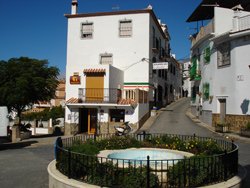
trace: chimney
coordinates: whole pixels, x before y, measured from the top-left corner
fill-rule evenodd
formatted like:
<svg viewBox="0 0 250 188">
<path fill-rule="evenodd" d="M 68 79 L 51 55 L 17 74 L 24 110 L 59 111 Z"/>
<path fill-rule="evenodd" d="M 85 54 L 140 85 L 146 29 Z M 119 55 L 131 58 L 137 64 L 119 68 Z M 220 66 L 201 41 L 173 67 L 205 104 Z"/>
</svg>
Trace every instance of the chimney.
<svg viewBox="0 0 250 188">
<path fill-rule="evenodd" d="M 77 14 L 77 10 L 78 4 L 77 0 L 72 0 L 71 10 L 71 14 Z"/>
</svg>

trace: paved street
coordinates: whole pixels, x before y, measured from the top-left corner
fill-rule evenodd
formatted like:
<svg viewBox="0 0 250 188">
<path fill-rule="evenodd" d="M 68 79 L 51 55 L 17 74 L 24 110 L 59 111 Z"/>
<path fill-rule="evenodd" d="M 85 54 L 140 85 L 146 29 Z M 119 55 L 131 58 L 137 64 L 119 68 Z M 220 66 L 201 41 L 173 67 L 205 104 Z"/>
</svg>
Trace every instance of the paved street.
<svg viewBox="0 0 250 188">
<path fill-rule="evenodd" d="M 11 149 L 0 150 L 0 164 L 1 168 L 0 173 L 0 188 L 48 188 L 48 181 L 47 166 L 54 157 L 53 145 L 56 137 L 50 137 L 48 138 L 43 138 L 29 139 L 27 142 L 26 147 L 15 147 Z M 161 132 L 171 134 L 176 134 L 191 135 L 195 133 L 198 136 L 202 136 L 221 137 L 216 133 L 214 133 L 203 127 L 198 125 L 191 120 L 185 114 L 189 106 L 189 100 L 185 98 L 168 106 L 167 108 L 163 108 L 161 113 L 148 130 L 150 133 L 157 133 Z M 250 139 L 236 139 L 236 142 L 239 146 L 239 158 L 240 164 L 246 168 L 250 172 L 250 152 L 249 148 L 250 144 Z M 248 175 L 247 179 L 247 183 L 246 187 L 250 187 L 250 178 Z M 33 143 L 30 145 L 27 143 Z"/>
<path fill-rule="evenodd" d="M 48 178 L 47 167 L 50 161 L 52 161 L 54 157 L 53 144 L 56 137 L 51 137 L 47 138 L 43 138 L 31 139 L 28 141 L 34 143 L 31 145 L 26 147 L 22 147 L 21 143 L 19 149 L 16 145 L 17 148 L 1 150 L 0 153 L 0 168 L 1 166 L 0 175 L 0 187 L 3 188 L 48 188 Z"/>
<path fill-rule="evenodd" d="M 148 132 L 153 133 L 157 133 L 162 132 L 160 133 L 177 134 L 190 135 L 195 134 L 198 136 L 217 137 L 215 138 L 221 137 L 219 134 L 212 132 L 206 128 L 200 126 L 195 123 L 188 117 L 185 114 L 189 106 L 190 102 L 189 98 L 184 98 L 170 105 L 165 108 L 163 108 L 161 113 L 159 116 L 149 129 Z M 239 146 L 239 161 L 240 165 L 244 166 L 248 172 L 248 174 L 246 180 L 246 186 L 244 187 L 250 187 L 250 139 L 246 139 L 236 136 L 228 134 L 228 136 L 234 136 L 235 141 Z"/>
</svg>

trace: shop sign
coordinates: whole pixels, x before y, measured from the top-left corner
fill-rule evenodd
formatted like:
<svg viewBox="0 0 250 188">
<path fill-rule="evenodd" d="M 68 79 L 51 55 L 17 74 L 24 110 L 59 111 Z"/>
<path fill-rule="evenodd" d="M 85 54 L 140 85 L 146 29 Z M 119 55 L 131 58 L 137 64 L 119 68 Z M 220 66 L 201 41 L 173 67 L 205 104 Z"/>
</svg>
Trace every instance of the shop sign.
<svg viewBox="0 0 250 188">
<path fill-rule="evenodd" d="M 153 63 L 153 68 L 154 70 L 159 69 L 168 69 L 168 62 L 160 62 L 158 63 Z"/>
<path fill-rule="evenodd" d="M 80 84 L 81 77 L 77 75 L 73 75 L 75 76 L 70 76 L 70 84 Z"/>
</svg>

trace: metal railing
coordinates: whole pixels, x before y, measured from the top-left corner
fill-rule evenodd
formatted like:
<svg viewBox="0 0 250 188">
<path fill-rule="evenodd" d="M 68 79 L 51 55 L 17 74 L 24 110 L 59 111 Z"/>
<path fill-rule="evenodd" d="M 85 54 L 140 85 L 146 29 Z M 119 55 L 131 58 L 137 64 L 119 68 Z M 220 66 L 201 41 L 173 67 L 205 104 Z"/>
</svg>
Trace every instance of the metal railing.
<svg viewBox="0 0 250 188">
<path fill-rule="evenodd" d="M 88 139 L 92 139 L 93 142 L 112 137 L 115 135 L 111 134 L 105 134 L 97 136 L 89 135 L 83 135 L 64 139 L 58 138 L 55 145 L 56 166 L 59 171 L 70 178 L 77 179 L 75 180 L 106 187 L 188 187 L 195 187 L 213 184 L 225 181 L 238 174 L 238 146 L 232 142 L 227 141 L 225 140 L 213 139 L 206 137 L 202 137 L 183 135 L 148 134 L 132 134 L 129 136 L 140 141 L 148 140 L 159 137 L 166 136 L 170 138 L 177 138 L 182 141 L 198 141 L 203 142 L 210 140 L 216 142 L 224 151 L 224 153 L 210 156 L 198 156 L 182 159 L 160 160 L 150 160 L 149 156 L 144 160 L 110 159 L 105 157 L 91 156 L 80 153 L 73 152 L 69 149 L 75 142 L 79 141 L 84 144 Z"/>
<path fill-rule="evenodd" d="M 245 30 L 250 28 L 250 15 L 246 15 L 248 16 L 239 17 L 238 20 L 238 25 L 239 23 L 238 27 L 238 31 L 240 31 Z"/>
<path fill-rule="evenodd" d="M 117 89 L 109 88 L 79 88 L 78 93 L 78 97 L 82 102 L 93 103 L 117 103 L 121 98 L 121 90 Z"/>
</svg>

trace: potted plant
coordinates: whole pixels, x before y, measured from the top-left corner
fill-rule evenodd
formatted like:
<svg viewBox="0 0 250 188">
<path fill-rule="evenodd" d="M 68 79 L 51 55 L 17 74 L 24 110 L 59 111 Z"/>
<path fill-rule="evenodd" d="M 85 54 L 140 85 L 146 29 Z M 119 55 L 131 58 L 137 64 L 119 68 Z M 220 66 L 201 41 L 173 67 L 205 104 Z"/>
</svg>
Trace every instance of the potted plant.
<svg viewBox="0 0 250 188">
<path fill-rule="evenodd" d="M 250 137 L 250 122 L 248 122 L 244 128 L 241 128 L 241 135 L 243 136 Z"/>
<path fill-rule="evenodd" d="M 228 124 L 227 124 L 223 122 L 222 123 L 218 122 L 220 123 L 217 123 L 215 127 L 215 131 L 218 132 L 224 133 L 228 132 L 228 126 L 229 128 Z"/>
</svg>

